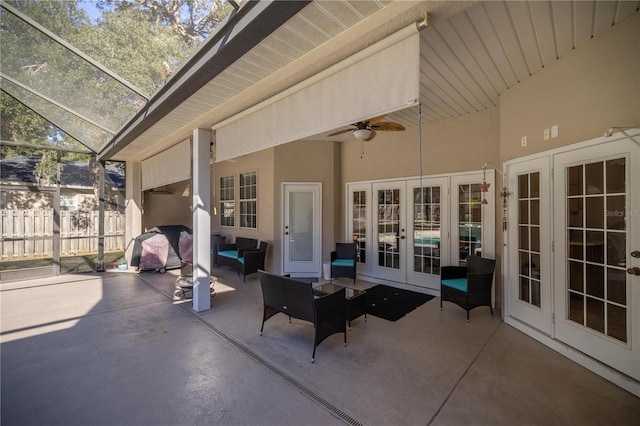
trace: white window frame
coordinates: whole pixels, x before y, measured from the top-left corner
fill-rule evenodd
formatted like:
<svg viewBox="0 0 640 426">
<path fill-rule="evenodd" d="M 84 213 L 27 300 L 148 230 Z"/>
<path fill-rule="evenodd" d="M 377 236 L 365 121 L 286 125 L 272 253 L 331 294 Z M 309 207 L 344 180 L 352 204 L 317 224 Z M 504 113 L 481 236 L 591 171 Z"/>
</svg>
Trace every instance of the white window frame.
<svg viewBox="0 0 640 426">
<path fill-rule="evenodd" d="M 239 223 L 239 227 L 242 229 L 247 229 L 258 230 L 258 171 L 256 170 L 244 172 L 239 174 L 238 183 L 238 201 L 239 211 L 238 213 L 240 218 Z M 243 188 L 248 188 L 255 185 L 255 198 L 243 198 Z M 251 174 L 255 175 L 255 183 L 250 185 L 242 185 L 243 177 Z M 245 226 L 243 223 L 243 216 L 254 216 L 255 218 L 254 222 L 256 226 Z M 254 205 L 253 213 L 243 213 L 243 206 L 252 204 Z"/>
<path fill-rule="evenodd" d="M 236 202 L 235 198 L 236 184 L 235 185 L 236 179 L 235 174 L 220 176 L 219 181 L 219 195 L 220 217 L 220 226 L 227 228 L 235 228 L 236 226 L 235 215 L 236 217 Z M 229 186 L 228 188 L 223 180 L 231 178 L 232 184 L 230 194 L 231 192 L 231 198 L 227 198 L 225 194 L 229 192 Z M 225 216 L 225 205 L 229 204 L 233 205 L 233 214 L 229 216 Z M 232 224 L 225 223 L 225 218 L 230 218 Z"/>
</svg>

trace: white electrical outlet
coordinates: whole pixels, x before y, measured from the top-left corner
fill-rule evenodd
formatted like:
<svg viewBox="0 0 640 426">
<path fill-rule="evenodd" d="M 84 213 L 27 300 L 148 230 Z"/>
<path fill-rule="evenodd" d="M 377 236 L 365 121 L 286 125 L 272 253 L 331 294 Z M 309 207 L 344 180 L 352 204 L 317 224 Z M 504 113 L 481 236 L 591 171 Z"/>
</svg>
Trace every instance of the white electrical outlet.
<svg viewBox="0 0 640 426">
<path fill-rule="evenodd" d="M 523 147 L 527 146 L 527 136 L 523 136 L 521 139 L 521 146 Z"/>
<path fill-rule="evenodd" d="M 546 128 L 548 129 L 544 129 L 543 135 L 543 139 L 546 140 L 550 139 L 550 129 Z"/>
</svg>

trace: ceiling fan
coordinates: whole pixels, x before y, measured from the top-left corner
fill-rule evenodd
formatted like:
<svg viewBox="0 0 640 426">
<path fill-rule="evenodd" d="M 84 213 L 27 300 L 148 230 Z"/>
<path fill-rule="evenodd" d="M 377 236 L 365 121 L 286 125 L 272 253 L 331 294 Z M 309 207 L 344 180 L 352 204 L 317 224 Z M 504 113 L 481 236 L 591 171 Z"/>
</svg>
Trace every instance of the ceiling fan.
<svg viewBox="0 0 640 426">
<path fill-rule="evenodd" d="M 353 128 L 338 131 L 328 135 L 329 136 L 334 136 L 350 132 L 352 132 L 355 138 L 365 141 L 371 141 L 376 135 L 376 131 L 404 131 L 405 127 L 399 123 L 382 121 L 386 116 L 382 115 L 363 121 L 352 124 Z"/>
</svg>

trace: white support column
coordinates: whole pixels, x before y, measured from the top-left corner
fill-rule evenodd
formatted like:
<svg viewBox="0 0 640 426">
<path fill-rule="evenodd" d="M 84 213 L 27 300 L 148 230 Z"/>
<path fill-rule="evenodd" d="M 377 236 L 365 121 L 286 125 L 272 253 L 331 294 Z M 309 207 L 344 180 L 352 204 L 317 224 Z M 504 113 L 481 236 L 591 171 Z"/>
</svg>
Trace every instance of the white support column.
<svg viewBox="0 0 640 426">
<path fill-rule="evenodd" d="M 193 155 L 193 176 L 192 180 L 193 194 L 192 210 L 193 218 L 193 280 L 194 284 L 193 293 L 193 309 L 198 312 L 207 310 L 211 308 L 210 293 L 210 275 L 211 261 L 210 252 L 211 228 L 210 159 L 211 129 L 194 129 L 192 149 Z"/>
<path fill-rule="evenodd" d="M 142 187 L 141 166 L 140 162 L 136 162 L 126 161 L 125 208 L 125 257 L 129 265 L 131 264 L 131 259 L 135 238 L 142 233 L 143 195 L 141 188 Z"/>
</svg>

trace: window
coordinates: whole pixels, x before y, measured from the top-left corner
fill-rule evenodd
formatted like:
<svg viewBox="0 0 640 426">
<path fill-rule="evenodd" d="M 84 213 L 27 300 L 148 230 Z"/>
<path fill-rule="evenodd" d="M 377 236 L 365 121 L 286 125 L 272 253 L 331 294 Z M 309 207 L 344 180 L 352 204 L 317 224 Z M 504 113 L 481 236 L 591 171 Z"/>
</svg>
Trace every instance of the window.
<svg viewBox="0 0 640 426">
<path fill-rule="evenodd" d="M 531 173 L 518 175 L 517 197 L 518 201 L 518 225 L 519 281 L 519 300 L 541 308 L 541 284 L 540 279 L 541 275 L 540 230 L 540 172 Z"/>
<path fill-rule="evenodd" d="M 235 227 L 235 200 L 234 196 L 235 188 L 235 176 L 230 175 L 228 176 L 224 176 L 220 178 L 220 208 L 221 214 L 220 225 L 227 227 Z"/>
<path fill-rule="evenodd" d="M 481 184 L 462 184 L 458 186 L 458 190 L 459 198 L 458 202 L 459 222 L 459 262 L 461 266 L 466 265 L 466 258 L 471 255 L 481 255 L 482 251 L 482 205 Z"/>
<path fill-rule="evenodd" d="M 414 272 L 426 273 L 436 275 L 440 275 L 441 245 L 441 190 L 440 186 L 428 186 L 420 188 L 414 188 L 413 201 L 413 222 L 414 236 L 413 240 Z"/>
<path fill-rule="evenodd" d="M 239 190 L 240 194 L 239 198 L 240 202 L 240 227 L 242 228 L 257 229 L 257 174 L 256 170 L 251 172 L 241 173 L 239 179 Z"/>
<path fill-rule="evenodd" d="M 367 208 L 366 191 L 354 191 L 353 194 L 353 241 L 357 243 L 357 259 L 359 263 L 366 263 L 366 210 Z"/>
<path fill-rule="evenodd" d="M 60 197 L 60 210 L 64 210 L 73 211 L 77 210 L 77 199 L 76 194 L 61 194 Z"/>
</svg>

